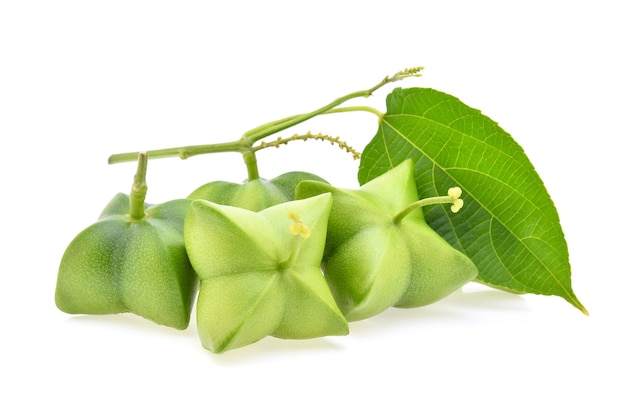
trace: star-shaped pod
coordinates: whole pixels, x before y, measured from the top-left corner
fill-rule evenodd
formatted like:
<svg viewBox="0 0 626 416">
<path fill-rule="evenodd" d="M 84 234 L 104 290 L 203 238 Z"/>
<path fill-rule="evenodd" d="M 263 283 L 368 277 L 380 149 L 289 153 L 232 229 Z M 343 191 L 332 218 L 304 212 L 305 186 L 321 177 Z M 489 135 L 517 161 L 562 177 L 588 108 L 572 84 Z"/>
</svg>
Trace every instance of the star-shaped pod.
<svg viewBox="0 0 626 416">
<path fill-rule="evenodd" d="M 197 303 L 197 321 L 199 334 L 204 347 L 217 353 L 251 344 L 269 335 L 278 337 L 299 339 L 333 335 L 344 335 L 348 333 L 347 322 L 337 306 L 320 269 L 332 199 L 330 193 L 306 199 L 279 204 L 258 212 L 199 200 L 192 203 L 185 221 L 184 237 L 190 260 L 200 279 L 200 288 Z"/>
<path fill-rule="evenodd" d="M 324 183 L 313 181 L 305 181 L 299 184 L 296 190 L 296 198 L 306 198 L 329 192 L 333 195 L 333 203 L 329 220 L 327 240 L 323 263 L 324 275 L 329 284 L 339 307 L 349 321 L 364 319 L 379 313 L 392 306 L 403 307 L 414 307 L 430 304 L 446 296 L 477 276 L 477 269 L 469 258 L 451 246 L 426 224 L 420 204 L 429 200 L 419 201 L 414 180 L 412 160 L 408 160 L 356 190 L 339 189 Z M 461 208 L 460 189 L 452 188 L 447 196 L 434 198 L 429 203 L 451 203 L 453 212 Z"/>
<path fill-rule="evenodd" d="M 219 204 L 240 207 L 257 212 L 261 210 L 277 204 L 293 200 L 297 184 L 304 180 L 313 180 L 325 182 L 322 178 L 310 173 L 297 171 L 285 173 L 270 180 L 259 178 L 240 183 L 236 183 L 224 181 L 216 181 L 205 184 L 193 191 L 188 197 L 190 199 L 201 199 L 214 202 Z"/>
<path fill-rule="evenodd" d="M 55 297 L 57 307 L 68 314 L 111 314 L 131 312 L 157 323 L 184 330 L 188 325 L 197 286 L 197 277 L 187 257 L 183 237 L 184 219 L 191 201 L 180 199 L 155 205 L 143 204 L 147 188 L 145 184 L 147 156 L 142 153 L 135 183 L 130 195 L 121 193 L 115 196 L 103 211 L 97 222 L 86 228 L 74 238 L 64 253 L 59 269 Z"/>
</svg>

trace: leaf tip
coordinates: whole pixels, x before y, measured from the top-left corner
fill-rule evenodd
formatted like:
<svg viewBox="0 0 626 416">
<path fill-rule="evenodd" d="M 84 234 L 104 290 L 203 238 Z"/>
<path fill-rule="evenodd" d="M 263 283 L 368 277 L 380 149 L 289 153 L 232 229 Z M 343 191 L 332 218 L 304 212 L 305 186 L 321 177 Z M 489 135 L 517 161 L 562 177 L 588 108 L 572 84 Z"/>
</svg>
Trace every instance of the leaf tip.
<svg viewBox="0 0 626 416">
<path fill-rule="evenodd" d="M 590 315 L 586 308 L 581 304 L 578 307 L 578 309 L 586 316 L 590 316 Z"/>
<path fill-rule="evenodd" d="M 575 295 L 572 295 L 573 299 L 568 299 L 569 302 L 575 307 L 582 312 L 585 316 L 589 316 L 590 315 L 586 308 L 583 306 L 581 302 L 577 299 Z"/>
</svg>

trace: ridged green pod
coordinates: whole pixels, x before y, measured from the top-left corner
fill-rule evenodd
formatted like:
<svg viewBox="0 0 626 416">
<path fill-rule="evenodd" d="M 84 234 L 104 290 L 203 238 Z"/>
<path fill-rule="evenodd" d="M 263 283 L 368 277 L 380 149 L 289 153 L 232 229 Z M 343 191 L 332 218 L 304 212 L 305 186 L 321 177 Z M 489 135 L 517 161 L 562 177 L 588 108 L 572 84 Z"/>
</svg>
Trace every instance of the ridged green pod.
<svg viewBox="0 0 626 416">
<path fill-rule="evenodd" d="M 86 228 L 73 239 L 65 251 L 60 263 L 55 294 L 56 305 L 62 311 L 72 314 L 112 314 L 130 312 L 160 324 L 179 329 L 187 328 L 198 284 L 196 275 L 187 256 L 183 235 L 184 220 L 191 200 L 179 199 L 156 205 L 144 204 L 147 187 L 145 181 L 147 155 L 143 153 L 139 155 L 139 164 L 131 194 L 118 193 L 104 209 L 97 222 Z"/>
<path fill-rule="evenodd" d="M 397 216 L 418 199 L 413 176 L 413 163 L 410 159 L 356 190 L 339 189 L 325 183 L 304 180 L 296 189 L 296 198 L 306 198 L 325 193 L 331 193 L 333 197 L 323 264 L 324 275 L 332 290 L 338 305 L 349 321 L 364 319 L 377 314 L 392 306 L 403 307 L 414 307 L 426 305 L 442 299 L 477 276 L 477 269 L 469 258 L 451 246 L 426 224 L 420 207 L 416 208 L 401 219 Z"/>
<path fill-rule="evenodd" d="M 220 353 L 256 342 L 267 336 L 297 339 L 348 334 L 347 322 L 337 306 L 320 269 L 332 196 L 326 194 L 307 199 L 275 205 L 259 212 L 199 200 L 193 201 L 185 222 L 185 240 L 190 259 L 200 278 L 200 287 L 197 305 L 197 320 L 199 335 L 204 347 L 213 352 Z"/>
<path fill-rule="evenodd" d="M 261 178 L 241 183 L 237 183 L 222 181 L 211 182 L 201 186 L 192 192 L 188 197 L 190 199 L 201 199 L 211 201 L 223 205 L 235 206 L 257 212 L 274 205 L 293 200 L 295 197 L 295 188 L 302 180 L 313 180 L 325 182 L 323 179 L 316 175 L 305 172 L 288 172 L 270 180 Z"/>
</svg>

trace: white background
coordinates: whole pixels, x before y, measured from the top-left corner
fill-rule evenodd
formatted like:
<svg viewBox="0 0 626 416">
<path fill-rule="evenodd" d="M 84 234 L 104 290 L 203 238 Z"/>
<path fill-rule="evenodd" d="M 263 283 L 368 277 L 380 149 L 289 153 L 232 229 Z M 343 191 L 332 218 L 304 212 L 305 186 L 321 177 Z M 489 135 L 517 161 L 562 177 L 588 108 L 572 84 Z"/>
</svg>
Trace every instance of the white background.
<svg viewBox="0 0 626 416">
<path fill-rule="evenodd" d="M 0 2 L 0 99 L 2 262 L 0 294 L 1 343 L 0 348 L 0 414 L 13 415 L 61 413 L 66 415 L 195 414 L 361 414 L 488 415 L 625 414 L 624 269 L 624 177 L 620 149 L 624 140 L 624 25 L 618 1 L 357 1 L 282 2 L 278 1 L 8 1 Z M 130 315 L 107 317 L 72 317 L 55 309 L 54 294 L 57 268 L 65 247 L 78 232 L 93 222 L 115 193 L 129 191 L 135 164 L 106 165 L 112 153 L 235 140 L 246 130 L 268 121 L 311 110 L 349 92 L 369 88 L 398 69 L 425 65 L 424 76 L 395 86 L 426 86 L 452 94 L 499 122 L 525 149 L 554 199 L 569 244 L 575 292 L 591 314 L 588 318 L 560 298 L 528 295 L 516 296 L 472 285 L 437 304 L 416 310 L 389 310 L 370 320 L 352 323 L 350 336 L 302 341 L 267 339 L 239 350 L 216 356 L 201 347 L 194 322 L 186 332 L 164 328 Z M 183 197 L 201 184 L 214 180 L 241 181 L 246 172 L 238 154 L 152 161 L 148 169 L 149 203 Z M 294 143 L 282 149 L 259 152 L 260 175 L 269 178 L 293 169 L 313 171 L 339 186 L 356 186 L 357 161 L 324 143 Z M 346 114 L 321 117 L 293 132 L 318 131 L 339 136 L 361 150 L 376 130 L 374 116 Z M 384 98 L 393 86 L 360 103 L 384 109 Z"/>
</svg>

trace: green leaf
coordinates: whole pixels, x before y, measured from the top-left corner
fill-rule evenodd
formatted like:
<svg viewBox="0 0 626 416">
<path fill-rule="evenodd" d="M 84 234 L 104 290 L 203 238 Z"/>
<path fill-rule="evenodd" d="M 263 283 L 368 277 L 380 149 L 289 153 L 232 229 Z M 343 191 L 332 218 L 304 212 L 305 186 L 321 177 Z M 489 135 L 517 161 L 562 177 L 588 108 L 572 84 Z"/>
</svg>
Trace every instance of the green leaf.
<svg viewBox="0 0 626 416">
<path fill-rule="evenodd" d="M 571 288 L 571 271 L 567 246 L 556 209 L 541 179 L 523 150 L 510 135 L 478 110 L 469 107 L 456 98 L 436 90 L 419 88 L 398 89 L 387 96 L 387 112 L 381 120 L 377 134 L 363 151 L 359 173 L 359 183 L 364 184 L 409 158 L 415 161 L 415 179 L 420 198 L 447 194 L 448 187 L 461 186 L 465 207 L 455 215 L 440 205 L 424 208 L 427 223 L 451 244 L 471 258 L 479 269 L 478 280 L 491 286 L 516 292 L 560 296 L 585 313 L 587 312 Z"/>
</svg>

